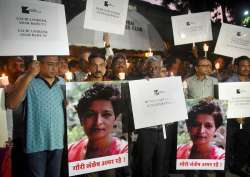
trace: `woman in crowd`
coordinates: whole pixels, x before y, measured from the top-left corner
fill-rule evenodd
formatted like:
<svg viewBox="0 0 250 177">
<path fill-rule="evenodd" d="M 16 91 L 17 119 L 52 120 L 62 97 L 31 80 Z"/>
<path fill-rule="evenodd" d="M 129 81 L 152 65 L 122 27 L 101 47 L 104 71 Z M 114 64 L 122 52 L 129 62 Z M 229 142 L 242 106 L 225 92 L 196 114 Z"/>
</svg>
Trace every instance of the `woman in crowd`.
<svg viewBox="0 0 250 177">
<path fill-rule="evenodd" d="M 177 148 L 177 159 L 225 159 L 225 150 L 217 146 L 212 143 L 214 137 L 217 129 L 221 126 L 223 122 L 222 113 L 220 107 L 213 102 L 205 101 L 201 101 L 199 104 L 192 107 L 188 114 L 188 118 L 186 122 L 187 128 L 192 142 L 188 144 L 179 145 Z"/>
<path fill-rule="evenodd" d="M 109 84 L 98 84 L 94 84 L 93 87 L 86 91 L 83 96 L 79 101 L 77 108 L 77 112 L 82 126 L 87 137 L 73 144 L 69 145 L 68 150 L 68 158 L 70 162 L 106 156 L 124 153 L 128 153 L 128 143 L 125 141 L 118 138 L 112 136 L 112 129 L 117 117 L 120 113 L 119 105 L 121 100 L 120 99 L 120 91 Z"/>
</svg>

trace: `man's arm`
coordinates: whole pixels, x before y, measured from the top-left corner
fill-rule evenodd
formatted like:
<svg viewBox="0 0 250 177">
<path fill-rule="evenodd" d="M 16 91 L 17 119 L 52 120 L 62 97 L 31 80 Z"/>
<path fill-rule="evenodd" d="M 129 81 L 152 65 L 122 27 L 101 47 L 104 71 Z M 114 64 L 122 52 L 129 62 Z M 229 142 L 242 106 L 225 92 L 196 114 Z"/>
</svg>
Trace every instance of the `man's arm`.
<svg viewBox="0 0 250 177">
<path fill-rule="evenodd" d="M 33 78 L 34 77 L 40 72 L 39 62 L 37 61 L 33 61 L 30 65 L 28 69 L 28 72 L 19 77 L 15 83 L 14 86 L 13 90 L 6 94 L 6 106 L 11 109 L 13 109 L 17 108 L 25 95 L 25 93 L 28 87 L 30 82 Z"/>
</svg>

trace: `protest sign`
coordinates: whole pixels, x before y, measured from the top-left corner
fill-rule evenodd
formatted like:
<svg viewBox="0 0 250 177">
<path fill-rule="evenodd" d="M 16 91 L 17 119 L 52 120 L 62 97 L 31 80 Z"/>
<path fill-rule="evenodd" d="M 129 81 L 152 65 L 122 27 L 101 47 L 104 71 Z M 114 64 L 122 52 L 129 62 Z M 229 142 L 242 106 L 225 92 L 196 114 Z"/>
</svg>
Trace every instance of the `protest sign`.
<svg viewBox="0 0 250 177">
<path fill-rule="evenodd" d="M 250 117 L 250 88 L 250 82 L 229 82 L 227 83 L 219 83 L 218 88 L 219 86 L 219 99 L 224 100 L 228 100 L 228 105 L 227 118 L 235 118 Z"/>
<path fill-rule="evenodd" d="M 128 7 L 128 0 L 106 0 L 102 1 L 98 0 L 88 0 L 87 2 L 84 23 L 84 28 L 93 30 L 106 32 L 118 34 L 124 34 L 127 15 Z"/>
<path fill-rule="evenodd" d="M 197 42 L 208 41 L 213 40 L 212 33 L 210 16 L 210 12 L 203 12 L 201 13 L 195 13 L 184 15 L 172 16 L 171 18 L 172 22 L 172 26 L 174 38 L 174 43 L 175 45 L 179 45 Z"/>
<path fill-rule="evenodd" d="M 182 85 L 181 78 L 179 77 L 167 77 L 165 78 L 159 78 L 147 80 L 140 80 L 130 81 L 129 84 L 131 99 L 134 121 L 136 129 L 142 128 L 174 122 L 187 119 L 187 113 Z"/>
<path fill-rule="evenodd" d="M 0 0 L 0 55 L 3 56 L 45 55 L 68 55 L 69 51 L 67 33 L 65 15 L 64 6 L 60 4 L 53 3 L 47 2 L 22 0 L 18 1 L 14 0 Z"/>
<path fill-rule="evenodd" d="M 182 121 L 178 122 L 177 144 L 176 167 L 177 170 L 224 170 L 225 162 L 226 130 L 226 115 L 227 103 L 226 101 L 216 100 L 211 101 L 198 99 L 192 100 L 186 100 L 188 112 L 188 118 L 186 121 Z"/>
<path fill-rule="evenodd" d="M 121 111 L 121 82 L 103 82 L 99 83 L 87 82 L 72 82 L 66 84 L 66 96 L 69 101 L 67 108 L 68 156 L 69 176 L 71 176 L 95 172 L 116 168 L 128 165 L 128 142 L 119 138 L 122 136 L 122 123 L 121 119 L 123 115 Z"/>
<path fill-rule="evenodd" d="M 245 55 L 246 56 L 250 56 L 250 29 L 248 28 L 234 25 L 228 24 L 223 23 L 220 30 L 219 37 L 218 37 L 214 53 L 218 54 L 235 58 Z"/>
</svg>

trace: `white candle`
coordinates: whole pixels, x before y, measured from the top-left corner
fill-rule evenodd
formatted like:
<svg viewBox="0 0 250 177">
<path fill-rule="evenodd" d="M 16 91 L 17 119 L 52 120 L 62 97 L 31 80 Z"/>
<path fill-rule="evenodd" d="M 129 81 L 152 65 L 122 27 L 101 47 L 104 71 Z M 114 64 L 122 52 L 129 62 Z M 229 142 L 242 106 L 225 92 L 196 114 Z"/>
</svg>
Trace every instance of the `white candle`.
<svg viewBox="0 0 250 177">
<path fill-rule="evenodd" d="M 207 54 L 209 47 L 206 43 L 203 45 L 203 49 L 205 52 L 205 56 L 207 59 Z"/>
<path fill-rule="evenodd" d="M 73 74 L 72 73 L 68 71 L 68 72 L 65 73 L 65 78 L 67 81 L 71 81 L 73 78 Z"/>
<path fill-rule="evenodd" d="M 1 74 L 3 75 L 0 77 L 0 86 L 5 86 L 9 85 L 8 75 L 7 77 L 5 74 Z"/>
<path fill-rule="evenodd" d="M 118 76 L 120 80 L 124 80 L 125 78 L 125 73 L 124 72 L 120 72 L 119 74 L 118 72 Z"/>
<path fill-rule="evenodd" d="M 33 57 L 34 62 L 35 61 L 37 61 L 37 56 L 35 54 Z"/>
<path fill-rule="evenodd" d="M 205 43 L 203 46 L 203 49 L 206 53 L 209 49 L 209 46 Z"/>
<path fill-rule="evenodd" d="M 149 57 L 153 56 L 153 53 L 150 47 L 149 49 Z"/>
</svg>

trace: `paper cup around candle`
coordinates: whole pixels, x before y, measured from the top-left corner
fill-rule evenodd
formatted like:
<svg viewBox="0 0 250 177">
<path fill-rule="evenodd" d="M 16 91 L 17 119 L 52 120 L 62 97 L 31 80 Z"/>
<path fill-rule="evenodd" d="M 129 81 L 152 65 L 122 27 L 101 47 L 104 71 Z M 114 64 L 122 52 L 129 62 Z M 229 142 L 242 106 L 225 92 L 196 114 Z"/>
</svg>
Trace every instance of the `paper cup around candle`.
<svg viewBox="0 0 250 177">
<path fill-rule="evenodd" d="M 73 74 L 72 73 L 68 71 L 68 72 L 65 73 L 65 77 L 67 81 L 71 81 L 73 78 Z"/>
<path fill-rule="evenodd" d="M 125 78 L 125 73 L 123 72 L 119 73 L 118 72 L 118 76 L 120 80 L 124 80 Z"/>
</svg>

